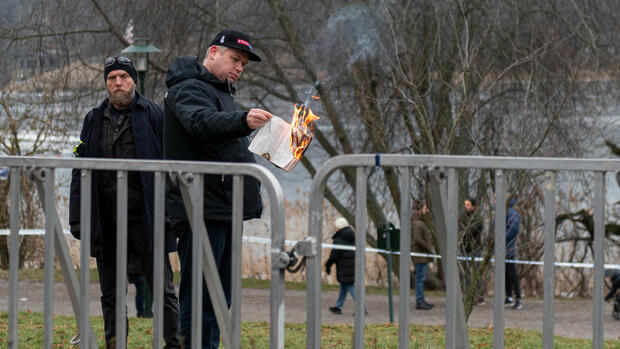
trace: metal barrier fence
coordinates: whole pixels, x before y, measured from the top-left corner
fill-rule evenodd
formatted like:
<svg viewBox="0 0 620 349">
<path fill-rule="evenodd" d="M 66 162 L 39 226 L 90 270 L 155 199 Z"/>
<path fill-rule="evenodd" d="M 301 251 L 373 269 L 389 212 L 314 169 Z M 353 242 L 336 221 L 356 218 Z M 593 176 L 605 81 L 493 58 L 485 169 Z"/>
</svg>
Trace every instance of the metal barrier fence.
<svg viewBox="0 0 620 349">
<path fill-rule="evenodd" d="M 155 172 L 154 220 L 153 347 L 161 349 L 163 333 L 163 261 L 161 257 L 164 253 L 165 185 L 168 173 L 176 181 L 180 189 L 188 216 L 194 235 L 192 247 L 193 277 L 192 292 L 192 348 L 199 348 L 201 342 L 202 296 L 202 273 L 207 284 L 223 339 L 226 348 L 239 348 L 241 335 L 241 245 L 243 206 L 243 176 L 252 176 L 260 181 L 268 192 L 271 213 L 272 243 L 271 249 L 270 348 L 284 348 L 284 271 L 289 262 L 285 247 L 284 197 L 281 186 L 271 172 L 256 164 L 245 164 L 103 159 L 71 159 L 1 156 L 0 166 L 10 168 L 10 216 L 9 299 L 9 348 L 18 348 L 18 298 L 19 214 L 22 170 L 35 182 L 45 214 L 44 267 L 44 325 L 43 332 L 44 348 L 53 348 L 54 255 L 58 258 L 79 328 L 81 348 L 97 348 L 89 316 L 89 285 L 91 177 L 94 170 L 117 170 L 117 265 L 116 292 L 116 338 L 125 338 L 126 281 L 127 253 L 125 242 L 127 237 L 127 171 Z M 233 175 L 233 217 L 231 308 L 229 312 L 211 248 L 203 218 L 203 174 Z M 54 170 L 61 169 L 81 169 L 81 258 L 79 287 L 55 204 Z M 125 348 L 125 341 L 116 341 L 117 348 Z"/>
<path fill-rule="evenodd" d="M 322 239 L 323 200 L 327 181 L 335 170 L 345 167 L 356 167 L 356 213 L 355 217 L 356 239 L 354 348 L 364 348 L 365 256 L 367 221 L 366 207 L 367 191 L 367 169 L 373 167 L 398 167 L 400 173 L 401 207 L 399 334 L 399 348 L 409 348 L 410 300 L 410 251 L 412 206 L 411 197 L 411 172 L 414 167 L 429 169 L 433 216 L 443 261 L 442 265 L 446 281 L 446 348 L 469 348 L 467 328 L 457 266 L 457 246 L 458 192 L 457 169 L 491 169 L 495 171 L 495 195 L 504 199 L 506 193 L 505 170 L 542 170 L 547 172 L 544 187 L 544 259 L 543 348 L 553 349 L 554 316 L 553 309 L 554 296 L 555 224 L 555 171 L 586 171 L 594 173 L 594 244 L 593 348 L 603 349 L 603 288 L 605 209 L 605 172 L 620 172 L 620 160 L 606 160 L 498 157 L 361 154 L 334 157 L 327 161 L 315 174 L 310 192 L 309 235 L 316 246 Z M 504 348 L 505 237 L 506 202 L 498 199 L 495 209 L 494 326 L 494 348 Z M 314 248 L 307 256 L 308 260 L 307 307 L 307 347 L 317 349 L 321 348 L 321 248 Z"/>
</svg>

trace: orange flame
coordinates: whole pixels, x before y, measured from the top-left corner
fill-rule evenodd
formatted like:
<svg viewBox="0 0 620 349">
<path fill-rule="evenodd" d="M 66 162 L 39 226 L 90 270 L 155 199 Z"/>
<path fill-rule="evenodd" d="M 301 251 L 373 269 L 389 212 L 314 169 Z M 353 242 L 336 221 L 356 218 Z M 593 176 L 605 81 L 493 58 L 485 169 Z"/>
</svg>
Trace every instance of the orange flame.
<svg viewBox="0 0 620 349">
<path fill-rule="evenodd" d="M 320 97 L 318 96 L 312 95 L 314 96 L 310 97 L 316 100 L 320 100 Z"/>
<path fill-rule="evenodd" d="M 291 124 L 291 136 L 289 145 L 295 159 L 300 160 L 304 152 L 310 143 L 314 134 L 314 121 L 320 119 L 320 118 L 313 113 L 309 108 L 302 104 L 295 104 L 295 110 Z"/>
</svg>

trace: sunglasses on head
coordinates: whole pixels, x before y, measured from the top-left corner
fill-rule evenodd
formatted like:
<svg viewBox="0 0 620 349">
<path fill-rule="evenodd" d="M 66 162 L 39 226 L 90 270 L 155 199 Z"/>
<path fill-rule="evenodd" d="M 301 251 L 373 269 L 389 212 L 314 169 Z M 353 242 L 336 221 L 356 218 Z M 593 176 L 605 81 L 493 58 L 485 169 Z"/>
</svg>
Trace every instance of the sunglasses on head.
<svg viewBox="0 0 620 349">
<path fill-rule="evenodd" d="M 107 67 L 111 66 L 116 62 L 117 62 L 122 65 L 125 65 L 133 67 L 133 62 L 130 58 L 123 56 L 120 56 L 116 57 L 109 57 L 104 60 L 104 66 Z"/>
</svg>

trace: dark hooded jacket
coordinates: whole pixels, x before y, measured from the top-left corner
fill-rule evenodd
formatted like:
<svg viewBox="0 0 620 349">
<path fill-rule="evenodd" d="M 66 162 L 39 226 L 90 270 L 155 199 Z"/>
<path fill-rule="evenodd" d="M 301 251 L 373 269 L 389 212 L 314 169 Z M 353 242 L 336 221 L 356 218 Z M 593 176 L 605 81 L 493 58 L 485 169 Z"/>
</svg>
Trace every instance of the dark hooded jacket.
<svg viewBox="0 0 620 349">
<path fill-rule="evenodd" d="M 616 269 L 606 269 L 605 272 L 605 277 L 609 277 L 611 281 L 612 284 L 610 289 L 606 296 L 605 295 L 605 300 L 608 300 L 615 296 L 616 293 L 619 288 L 620 290 L 620 270 Z"/>
<path fill-rule="evenodd" d="M 254 156 L 248 149 L 250 141 L 248 137 L 252 131 L 247 124 L 247 112 L 239 110 L 233 96 L 235 91 L 228 81 L 222 82 L 210 73 L 195 56 L 184 56 L 176 59 L 166 73 L 166 83 L 168 90 L 164 100 L 164 155 L 166 159 L 200 161 L 256 163 Z M 232 211 L 232 176 L 214 175 L 205 175 L 204 204 L 204 218 L 210 220 L 231 221 Z M 257 180 L 248 176 L 244 176 L 244 219 L 260 218 L 262 211 L 262 202 L 260 194 L 260 185 Z M 174 230 L 181 231 L 188 227 L 185 211 L 178 187 L 170 186 L 167 195 L 170 216 Z"/>
<path fill-rule="evenodd" d="M 130 105 L 131 113 L 130 121 L 135 143 L 136 159 L 162 159 L 162 110 L 160 106 L 148 100 L 136 91 L 134 99 Z M 76 156 L 82 158 L 102 158 L 101 140 L 103 129 L 103 113 L 109 102 L 107 98 L 101 105 L 91 110 L 85 117 L 80 136 L 80 144 L 73 150 Z M 100 209 L 101 187 L 101 171 L 92 171 L 91 201 L 91 256 L 98 258 L 104 258 L 103 240 L 109 238 L 102 230 L 102 219 L 106 219 Z M 153 249 L 154 191 L 154 176 L 152 172 L 140 172 L 142 221 L 145 227 L 146 235 L 149 251 Z M 70 202 L 69 225 L 78 226 L 80 222 L 80 188 L 81 178 L 79 169 L 73 169 L 70 190 Z M 166 252 L 176 251 L 176 240 L 173 234 L 166 230 L 165 248 Z"/>
<path fill-rule="evenodd" d="M 340 284 L 352 284 L 355 280 L 355 251 L 349 250 L 332 249 L 330 256 L 325 265 L 326 270 L 330 270 L 332 265 L 336 263 L 337 279 Z M 349 227 L 344 227 L 336 232 L 333 237 L 334 244 L 341 245 L 355 245 L 355 232 Z"/>
<path fill-rule="evenodd" d="M 506 213 L 506 258 L 516 258 L 516 243 L 519 231 L 519 224 L 520 218 L 518 212 L 513 208 L 516 203 L 516 198 L 511 198 L 509 202 L 509 206 Z"/>
</svg>

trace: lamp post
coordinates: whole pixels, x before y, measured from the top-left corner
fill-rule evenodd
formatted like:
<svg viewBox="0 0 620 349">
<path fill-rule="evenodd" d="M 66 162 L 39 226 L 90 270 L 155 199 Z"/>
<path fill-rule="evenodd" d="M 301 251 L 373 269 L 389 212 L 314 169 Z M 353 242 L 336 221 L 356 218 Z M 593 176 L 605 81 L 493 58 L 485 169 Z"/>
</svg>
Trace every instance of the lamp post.
<svg viewBox="0 0 620 349">
<path fill-rule="evenodd" d="M 140 91 L 143 96 L 144 94 L 144 82 L 146 74 L 148 70 L 148 54 L 161 52 L 162 51 L 153 45 L 148 43 L 148 38 L 134 38 L 134 44 L 127 47 L 120 52 L 125 53 L 130 53 L 135 54 L 135 66 L 140 82 Z"/>
</svg>

